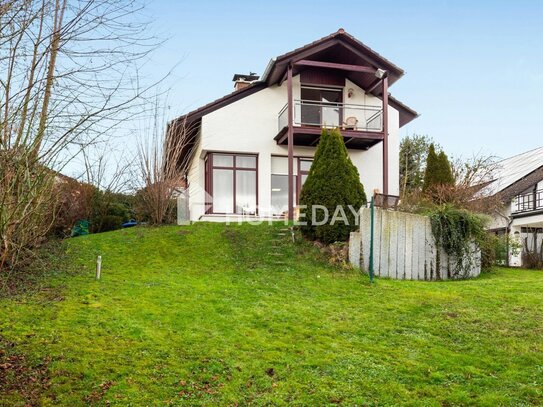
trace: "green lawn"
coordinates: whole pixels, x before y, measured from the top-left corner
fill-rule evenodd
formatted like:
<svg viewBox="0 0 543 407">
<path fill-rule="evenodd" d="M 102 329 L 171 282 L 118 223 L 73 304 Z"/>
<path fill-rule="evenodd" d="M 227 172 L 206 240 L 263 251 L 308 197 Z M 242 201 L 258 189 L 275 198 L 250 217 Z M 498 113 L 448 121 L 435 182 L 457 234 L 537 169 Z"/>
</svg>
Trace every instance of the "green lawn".
<svg viewBox="0 0 543 407">
<path fill-rule="evenodd" d="M 543 403 L 543 272 L 499 269 L 476 280 L 452 282 L 422 282 L 377 280 L 373 286 L 358 272 L 328 265 L 316 248 L 305 242 L 290 243 L 289 236 L 279 235 L 280 226 L 229 226 L 201 223 L 190 227 L 138 228 L 66 240 L 61 247 L 67 252 L 62 260 L 45 259 L 50 271 L 28 292 L 0 300 L 0 405 L 67 405 L 328 405 L 539 405 Z M 93 280 L 95 260 L 99 253 L 103 258 L 102 281 Z"/>
</svg>

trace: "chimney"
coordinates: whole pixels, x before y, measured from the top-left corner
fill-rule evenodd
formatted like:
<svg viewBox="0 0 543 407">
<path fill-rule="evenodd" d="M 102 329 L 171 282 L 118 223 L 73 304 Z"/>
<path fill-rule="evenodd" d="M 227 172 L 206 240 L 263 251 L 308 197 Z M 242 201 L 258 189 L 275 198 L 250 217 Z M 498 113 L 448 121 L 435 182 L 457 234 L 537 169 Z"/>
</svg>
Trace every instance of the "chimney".
<svg viewBox="0 0 543 407">
<path fill-rule="evenodd" d="M 240 90 L 250 85 L 259 79 L 259 76 L 255 74 L 257 73 L 251 72 L 248 74 L 235 74 L 232 80 L 234 81 L 234 87 L 236 91 Z"/>
</svg>

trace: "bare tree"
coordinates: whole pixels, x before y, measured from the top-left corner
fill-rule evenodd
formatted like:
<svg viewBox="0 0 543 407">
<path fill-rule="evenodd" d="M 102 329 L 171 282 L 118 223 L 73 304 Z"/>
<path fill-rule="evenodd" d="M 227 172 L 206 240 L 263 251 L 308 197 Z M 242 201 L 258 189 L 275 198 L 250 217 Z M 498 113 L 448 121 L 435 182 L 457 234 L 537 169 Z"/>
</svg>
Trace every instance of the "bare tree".
<svg viewBox="0 0 543 407">
<path fill-rule="evenodd" d="M 496 157 L 492 156 L 487 156 L 480 154 L 476 154 L 466 159 L 458 158 L 451 160 L 451 165 L 456 184 L 467 188 L 474 187 L 476 188 L 485 185 L 493 179 L 497 165 Z"/>
<path fill-rule="evenodd" d="M 188 181 L 187 176 L 196 146 L 196 128 L 188 124 L 185 118 L 178 119 L 166 124 L 165 115 L 166 110 L 157 96 L 155 103 L 154 115 L 139 144 L 138 157 L 139 175 L 138 179 L 140 188 L 137 194 L 141 213 L 153 224 L 170 223 L 173 219 L 176 203 L 175 199 L 179 194 L 188 190 Z"/>
<path fill-rule="evenodd" d="M 8 0 L 0 3 L 0 153 L 2 157 L 0 161 L 0 270 L 13 267 L 23 258 L 44 238 L 54 221 L 58 177 L 53 168 L 60 169 L 82 148 L 109 134 L 122 123 L 146 110 L 146 94 L 155 84 L 142 85 L 139 72 L 149 55 L 160 43 L 148 33 L 148 25 L 140 15 L 144 5 L 138 0 Z"/>
<path fill-rule="evenodd" d="M 134 174 L 134 166 L 137 161 L 133 152 L 127 151 L 117 152 L 115 146 L 109 141 L 102 143 L 96 143 L 88 146 L 81 151 L 81 157 L 83 161 L 84 172 L 77 177 L 80 181 L 94 186 L 101 191 L 112 193 L 127 193 L 131 191 L 133 185 L 132 181 Z"/>
</svg>

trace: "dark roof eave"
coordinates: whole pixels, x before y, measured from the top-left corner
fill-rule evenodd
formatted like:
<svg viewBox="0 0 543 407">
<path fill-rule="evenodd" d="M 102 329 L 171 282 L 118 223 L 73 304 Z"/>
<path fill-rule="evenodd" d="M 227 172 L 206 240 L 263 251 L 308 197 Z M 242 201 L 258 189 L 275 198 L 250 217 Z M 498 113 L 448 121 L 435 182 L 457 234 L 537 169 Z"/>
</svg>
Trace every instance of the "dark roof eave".
<svg viewBox="0 0 543 407">
<path fill-rule="evenodd" d="M 192 122 L 214 111 L 237 101 L 243 98 L 259 91 L 267 87 L 265 83 L 261 81 L 257 81 L 244 88 L 235 91 L 211 102 L 186 114 L 173 119 L 172 122 L 180 120 L 187 120 L 187 122 Z"/>
<path fill-rule="evenodd" d="M 267 87 L 264 82 L 255 82 L 249 86 L 240 90 L 231 93 L 177 118 L 172 120 L 172 123 L 181 120 L 185 120 L 190 123 L 200 119 L 207 114 L 237 101 L 243 98 L 259 91 Z M 389 105 L 398 110 L 400 114 L 400 121 L 399 126 L 402 127 L 410 122 L 420 116 L 417 112 L 391 95 L 389 95 Z"/>
<path fill-rule="evenodd" d="M 400 121 L 399 126 L 402 127 L 420 116 L 420 114 L 402 102 L 390 95 L 389 96 L 389 105 L 393 107 L 400 112 Z"/>
</svg>

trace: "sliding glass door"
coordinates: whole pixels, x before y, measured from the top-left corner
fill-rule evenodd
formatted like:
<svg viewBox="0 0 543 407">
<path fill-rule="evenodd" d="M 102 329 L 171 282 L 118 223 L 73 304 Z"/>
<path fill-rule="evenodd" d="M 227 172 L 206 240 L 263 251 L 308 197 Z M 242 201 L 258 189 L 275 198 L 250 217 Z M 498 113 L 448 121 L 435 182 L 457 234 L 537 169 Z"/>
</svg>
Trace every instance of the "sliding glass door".
<svg viewBox="0 0 543 407">
<path fill-rule="evenodd" d="M 301 91 L 301 125 L 324 127 L 338 127 L 341 122 L 341 105 L 343 98 L 342 89 L 307 87 L 302 86 Z"/>
</svg>

